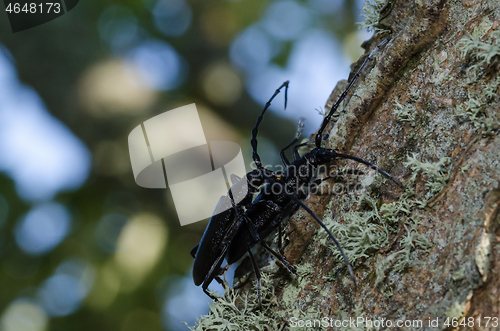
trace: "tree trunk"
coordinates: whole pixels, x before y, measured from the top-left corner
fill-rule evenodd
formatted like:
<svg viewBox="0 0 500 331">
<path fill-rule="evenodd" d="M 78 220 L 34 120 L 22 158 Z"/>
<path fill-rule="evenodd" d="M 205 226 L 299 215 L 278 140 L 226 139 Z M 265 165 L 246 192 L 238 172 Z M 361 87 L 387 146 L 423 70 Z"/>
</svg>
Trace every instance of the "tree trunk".
<svg viewBox="0 0 500 331">
<path fill-rule="evenodd" d="M 306 203 L 325 223 L 339 240 L 353 266 L 357 282 L 355 286 L 336 247 L 308 214 L 301 209 L 289 220 L 286 231 L 287 245 L 284 252 L 287 260 L 298 269 L 299 278 L 293 277 L 273 259 L 263 268 L 263 305 L 255 310 L 255 280 L 239 291 L 228 290 L 222 299 L 212 306 L 212 312 L 199 321 L 198 329 L 213 329 L 226 325 L 227 329 L 293 329 L 297 326 L 351 330 L 385 329 L 392 326 L 407 330 L 494 330 L 500 328 L 500 158 L 499 117 L 500 9 L 496 0 L 478 1 L 415 0 L 411 1 L 393 1 L 378 8 L 378 33 L 365 44 L 366 53 L 353 68 L 353 74 L 381 39 L 393 38 L 364 71 L 345 104 L 345 111 L 324 132 L 331 132 L 326 146 L 374 163 L 400 180 L 406 187 L 401 188 L 351 161 L 337 161 L 335 167 L 354 166 L 368 174 L 361 177 L 350 176 L 335 184 L 329 182 L 322 185 L 330 189 L 328 194 L 312 195 Z M 327 104 L 327 110 L 347 84 L 341 81 Z"/>
</svg>

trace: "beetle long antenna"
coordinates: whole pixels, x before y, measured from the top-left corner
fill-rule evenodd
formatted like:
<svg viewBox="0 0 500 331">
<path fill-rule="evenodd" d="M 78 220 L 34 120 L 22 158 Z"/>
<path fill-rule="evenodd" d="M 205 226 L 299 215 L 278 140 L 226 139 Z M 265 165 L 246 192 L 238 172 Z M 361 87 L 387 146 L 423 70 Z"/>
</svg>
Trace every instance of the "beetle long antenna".
<svg viewBox="0 0 500 331">
<path fill-rule="evenodd" d="M 375 165 L 358 157 L 350 155 L 344 154 L 339 154 L 333 151 L 335 157 L 343 158 L 346 159 L 350 159 L 366 165 L 375 170 L 379 172 L 381 175 L 390 180 L 400 187 L 403 188 L 404 186 L 401 182 L 393 177 L 385 171 L 381 169 Z"/>
<path fill-rule="evenodd" d="M 319 225 L 328 233 L 329 237 L 333 240 L 340 252 L 348 268 L 351 277 L 354 282 L 354 286 L 356 290 L 357 288 L 357 284 L 355 276 L 351 265 L 348 259 L 338 241 L 335 237 L 322 221 L 315 214 L 315 213 L 300 200 L 295 196 L 290 194 L 287 195 L 294 200 L 297 203 L 312 216 Z"/>
<path fill-rule="evenodd" d="M 324 119 L 320 128 L 318 132 L 315 137 L 315 143 L 317 148 L 320 148 L 323 132 L 330 120 L 332 116 L 345 98 L 352 87 L 357 80 L 361 73 L 368 63 L 378 51 L 379 49 L 391 40 L 391 38 L 387 38 L 378 45 L 375 48 L 365 60 L 354 76 L 344 92 L 341 95 L 334 105 L 333 105 L 328 114 Z"/>
<path fill-rule="evenodd" d="M 289 83 L 289 81 L 285 81 L 275 92 L 272 97 L 268 100 L 263 109 L 254 127 L 251 132 L 252 136 L 251 143 L 253 151 L 252 157 L 255 163 L 257 168 L 262 169 L 262 164 L 259 156 L 257 152 L 257 138 L 258 128 L 261 122 L 266 111 L 270 106 L 273 100 L 279 93 L 284 86 L 285 88 L 285 110 L 287 105 L 287 94 Z"/>
</svg>

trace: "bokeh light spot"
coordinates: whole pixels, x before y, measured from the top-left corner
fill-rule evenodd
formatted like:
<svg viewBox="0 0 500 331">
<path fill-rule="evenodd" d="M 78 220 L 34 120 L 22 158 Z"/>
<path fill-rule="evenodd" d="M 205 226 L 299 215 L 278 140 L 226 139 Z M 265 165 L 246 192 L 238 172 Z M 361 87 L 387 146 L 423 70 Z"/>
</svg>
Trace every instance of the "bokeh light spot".
<svg viewBox="0 0 500 331">
<path fill-rule="evenodd" d="M 231 105 L 238 100 L 241 95 L 243 87 L 240 77 L 236 71 L 229 65 L 225 63 L 218 63 L 210 66 L 207 69 L 202 80 L 203 89 L 207 98 L 216 105 L 227 106 Z"/>
<path fill-rule="evenodd" d="M 120 235 L 118 240 L 115 259 L 124 281 L 121 290 L 126 291 L 131 291 L 136 287 L 158 262 L 164 250 L 167 240 L 167 228 L 158 216 L 151 214 L 143 213 L 133 217 L 125 226 Z"/>
<path fill-rule="evenodd" d="M 125 61 L 117 59 L 110 59 L 96 64 L 90 68 L 82 75 L 79 86 L 79 98 L 86 111 L 93 116 L 100 118 L 113 116 L 132 115 L 145 112 L 151 107 L 156 100 L 157 96 L 155 91 L 141 83 L 143 79 L 137 68 Z"/>
<path fill-rule="evenodd" d="M 74 313 L 79 308 L 84 297 L 84 289 L 78 284 L 78 280 L 74 277 L 62 274 L 60 275 L 55 275 L 51 277 L 43 283 L 40 292 L 40 300 L 48 314 L 52 316 L 65 316 Z"/>
<path fill-rule="evenodd" d="M 137 19 L 131 10 L 124 6 L 118 5 L 110 5 L 101 14 L 98 21 L 98 27 L 100 36 L 111 48 L 114 52 L 121 52 L 125 50 L 140 38 L 139 34 L 140 30 L 137 24 Z"/>
<path fill-rule="evenodd" d="M 114 260 L 109 260 L 101 267 L 98 273 L 93 287 L 86 301 L 87 304 L 96 309 L 106 309 L 115 299 L 119 291 L 121 284 L 121 276 L 119 270 L 117 270 Z"/>
<path fill-rule="evenodd" d="M 293 40 L 300 36 L 310 25 L 312 20 L 311 10 L 295 1 L 287 0 L 275 2 L 270 4 L 262 21 L 263 26 L 271 35 L 280 40 Z"/>
<path fill-rule="evenodd" d="M 38 293 L 38 298 L 47 313 L 51 316 L 65 316 L 74 313 L 81 307 L 82 303 L 92 286 L 94 279 L 94 269 L 90 264 L 82 260 L 74 259 L 63 262 L 57 269 L 54 275 L 47 279 L 40 287 Z"/>
<path fill-rule="evenodd" d="M 149 40 L 142 43 L 128 52 L 126 56 L 127 60 L 135 66 L 141 79 L 140 82 L 146 86 L 155 90 L 172 90 L 180 86 L 185 81 L 187 70 L 187 64 L 172 46 L 165 42 L 156 40 Z"/>
<path fill-rule="evenodd" d="M 208 313 L 208 307 L 207 303 L 212 300 L 202 291 L 200 287 L 195 286 L 191 277 L 172 276 L 169 280 L 170 285 L 165 294 L 165 299 L 162 311 L 162 321 L 165 328 L 169 330 L 181 331 L 186 329 L 186 325 L 181 322 L 185 322 L 189 325 L 194 325 L 197 319 L 201 315 Z M 219 285 L 217 288 L 223 288 Z M 189 306 L 189 310 L 185 308 Z"/>
<path fill-rule="evenodd" d="M 338 12 L 338 11 L 343 9 L 345 0 L 337 0 L 333 1 L 329 0 L 310 0 L 308 1 L 312 8 L 313 8 L 323 14 L 332 14 Z"/>
<path fill-rule="evenodd" d="M 230 56 L 232 63 L 241 68 L 250 70 L 255 67 L 267 65 L 275 54 L 276 53 L 276 48 L 274 43 L 279 43 L 272 40 L 266 32 L 255 26 L 251 26 L 243 31 L 233 42 L 230 47 Z"/>
<path fill-rule="evenodd" d="M 153 12 L 154 21 L 156 26 L 161 32 L 167 36 L 180 36 L 186 32 L 190 25 L 192 17 L 191 9 L 188 3 L 184 0 L 159 0 L 154 7 Z"/>
<path fill-rule="evenodd" d="M 10 54 L 0 44 L 0 171 L 5 171 L 16 183 L 16 189 L 20 197 L 27 200 L 45 200 L 50 199 L 61 190 L 78 188 L 86 179 L 90 170 L 90 154 L 83 143 L 61 122 L 52 116 L 46 109 L 42 100 L 34 90 L 19 82 Z"/>
<path fill-rule="evenodd" d="M 44 254 L 55 248 L 69 233 L 71 226 L 71 215 L 64 206 L 57 203 L 45 203 L 37 206 L 32 209 L 23 217 L 17 223 L 15 229 L 15 238 L 18 245 L 23 251 L 29 254 L 36 255 Z"/>
<path fill-rule="evenodd" d="M 221 6 L 213 7 L 204 11 L 200 19 L 202 31 L 209 42 L 215 46 L 220 47 L 226 47 L 231 41 L 239 29 L 237 20 L 235 18 L 235 13 L 231 10 L 230 6 L 220 5 Z"/>
<path fill-rule="evenodd" d="M 82 259 L 77 258 L 73 258 L 65 261 L 60 264 L 56 269 L 55 274 L 62 274 L 71 276 L 78 280 L 79 285 L 81 285 L 86 294 L 91 288 L 94 281 L 95 275 L 95 271 L 92 265 L 88 262 Z"/>
<path fill-rule="evenodd" d="M 42 308 L 35 302 L 29 299 L 22 298 L 16 300 L 9 305 L 4 312 L 0 321 L 0 330 L 5 331 L 42 331 L 46 330 L 48 322 L 48 317 Z"/>
</svg>

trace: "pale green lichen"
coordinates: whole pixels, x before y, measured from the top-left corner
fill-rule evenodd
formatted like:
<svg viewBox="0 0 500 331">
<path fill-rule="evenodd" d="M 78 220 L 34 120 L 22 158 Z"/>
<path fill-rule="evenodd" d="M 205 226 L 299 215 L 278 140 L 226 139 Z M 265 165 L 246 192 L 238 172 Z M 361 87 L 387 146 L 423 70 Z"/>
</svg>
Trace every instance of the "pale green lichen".
<svg viewBox="0 0 500 331">
<path fill-rule="evenodd" d="M 354 305 L 354 310 L 348 308 L 344 305 L 338 308 L 334 313 L 337 318 L 335 319 L 342 321 L 350 321 L 350 318 L 357 320 L 357 318 L 363 318 L 367 317 L 370 318 L 363 310 L 363 303 L 359 302 Z M 371 327 L 367 327 L 362 323 L 345 323 L 343 326 L 341 322 L 340 325 L 335 326 L 335 330 L 344 331 L 360 331 L 377 330 L 378 328 Z"/>
<path fill-rule="evenodd" d="M 379 22 L 380 18 L 380 13 L 381 11 L 387 3 L 387 0 L 366 0 L 366 1 L 362 8 L 363 14 L 360 15 L 365 18 L 364 22 L 356 22 L 360 29 L 367 29 L 367 31 L 374 31 L 377 35 L 385 32 L 391 32 L 388 30 L 378 27 Z"/>
<path fill-rule="evenodd" d="M 380 218 L 374 210 L 365 212 L 349 212 L 344 215 L 344 219 L 345 223 L 337 223 L 330 229 L 336 233 L 342 233 L 343 242 L 342 246 L 349 260 L 354 264 L 358 259 L 369 256 L 370 251 L 379 249 L 388 243 L 389 231 L 387 225 L 383 223 L 379 223 Z M 341 255 L 338 249 L 332 247 L 333 252 L 337 259 L 341 260 Z"/>
<path fill-rule="evenodd" d="M 405 215 L 409 215 L 413 204 L 408 200 L 406 195 L 402 195 L 399 200 L 389 203 L 381 205 L 379 210 L 380 214 L 384 219 L 387 222 L 392 225 L 400 222 L 401 218 Z"/>
<path fill-rule="evenodd" d="M 231 288 L 226 284 L 226 290 L 223 295 L 216 300 L 210 306 L 210 312 L 198 319 L 193 327 L 187 326 L 191 331 L 214 330 L 263 330 L 283 330 L 286 325 L 285 321 L 276 317 L 272 308 L 277 306 L 276 298 L 273 286 L 270 286 L 270 280 L 268 274 L 262 273 L 262 303 L 259 307 L 256 291 L 251 291 L 242 294 Z"/>
<path fill-rule="evenodd" d="M 500 123 L 495 109 L 488 109 L 493 100 L 497 98 L 500 84 L 500 76 L 495 78 L 486 83 L 482 84 L 481 88 L 474 92 L 469 92 L 468 99 L 465 103 L 465 108 L 461 105 L 457 106 L 456 116 L 465 118 L 472 123 L 475 129 L 484 136 L 489 136 L 500 129 Z M 482 29 L 476 28 L 473 32 L 459 41 L 458 46 L 460 49 L 462 59 L 468 58 L 474 63 L 467 69 L 467 73 L 472 76 L 468 83 L 473 83 L 478 81 L 491 68 L 500 61 L 500 30 L 494 31 L 486 41 L 481 41 L 482 33 Z"/>
<path fill-rule="evenodd" d="M 457 282 L 466 278 L 467 265 L 463 264 L 458 267 L 460 268 L 451 271 L 451 276 L 452 280 Z"/>
<path fill-rule="evenodd" d="M 302 263 L 304 264 L 297 265 L 296 268 L 299 277 L 306 277 L 311 276 L 314 272 L 313 266 L 309 263 Z"/>
<path fill-rule="evenodd" d="M 500 30 L 492 33 L 491 37 L 487 42 L 480 41 L 480 29 L 474 29 L 472 34 L 468 33 L 468 36 L 461 39 L 457 45 L 460 49 L 462 59 L 466 59 L 468 55 L 476 63 L 469 67 L 467 71 L 474 71 L 477 79 L 477 71 L 481 68 L 489 65 L 500 58 Z"/>
<path fill-rule="evenodd" d="M 409 93 L 410 99 L 413 101 L 417 101 L 420 97 L 420 91 L 418 86 L 412 86 Z"/>
<path fill-rule="evenodd" d="M 411 228 L 408 228 L 405 224 L 406 236 L 401 239 L 400 244 L 403 248 L 399 251 L 392 253 L 381 261 L 376 268 L 376 278 L 374 286 L 376 287 L 386 278 L 387 271 L 392 270 L 399 272 L 403 271 L 407 268 L 418 264 L 419 260 L 412 260 L 411 253 L 419 247 L 423 252 L 428 252 L 432 246 L 432 244 L 426 236 L 418 232 L 418 228 L 419 222 L 414 220 L 414 222 Z"/>
<path fill-rule="evenodd" d="M 411 168 L 414 172 L 412 176 L 412 180 L 415 180 L 418 173 L 421 172 L 427 176 L 427 181 L 425 187 L 428 191 L 425 197 L 428 200 L 435 194 L 440 191 L 444 188 L 449 178 L 449 174 L 447 172 L 444 168 L 449 162 L 451 160 L 447 157 L 442 157 L 439 161 L 434 163 L 428 162 L 422 162 L 417 159 L 417 156 L 414 152 L 412 156 L 408 156 L 408 161 L 402 164 L 406 166 Z"/>
<path fill-rule="evenodd" d="M 399 201 L 382 206 L 384 213 L 389 219 L 394 219 L 395 215 L 399 215 L 399 221 L 403 223 L 407 234 L 401 239 L 400 244 L 403 248 L 399 251 L 392 253 L 381 261 L 377 266 L 376 273 L 375 288 L 385 279 L 387 271 L 392 270 L 400 272 L 411 266 L 419 263 L 418 260 L 412 260 L 411 255 L 412 252 L 419 248 L 424 252 L 428 252 L 432 245 L 431 241 L 424 235 L 418 232 L 419 220 L 417 216 L 410 217 L 412 207 L 420 206 L 421 202 L 417 200 L 408 200 L 404 194 Z M 411 222 L 414 224 L 410 227 L 406 226 Z"/>
<path fill-rule="evenodd" d="M 291 284 L 285 288 L 283 292 L 282 297 L 283 302 L 287 305 L 293 306 L 301 290 L 301 288 L 293 284 Z"/>
<path fill-rule="evenodd" d="M 392 270 L 400 273 L 410 266 L 416 265 L 420 262 L 412 259 L 412 253 L 419 248 L 423 252 L 427 252 L 432 245 L 431 241 L 423 234 L 418 233 L 418 216 L 412 216 L 412 210 L 416 208 L 424 208 L 425 202 L 414 199 L 410 199 L 413 195 L 413 178 L 399 200 L 391 203 L 383 204 L 379 206 L 380 202 L 370 196 L 366 191 L 350 205 L 359 205 L 356 211 L 350 210 L 344 213 L 342 222 L 333 221 L 331 216 L 326 217 L 325 223 L 337 237 L 343 249 L 351 264 L 355 265 L 358 260 L 371 257 L 375 252 L 388 245 L 391 234 L 395 234 L 399 226 L 405 227 L 406 234 L 400 241 L 401 250 L 390 255 L 381 261 L 376 270 L 376 276 L 375 287 L 385 279 L 387 271 Z M 336 247 L 330 246 L 335 257 L 338 261 L 342 261 L 342 256 Z M 344 197 L 344 204 L 350 198 Z"/>
<path fill-rule="evenodd" d="M 331 209 L 326 213 L 324 221 L 326 225 L 336 236 L 347 257 L 351 264 L 355 264 L 359 259 L 369 257 L 371 252 L 375 251 L 387 244 L 390 232 L 393 231 L 381 217 L 377 208 L 377 201 L 365 193 L 360 196 L 354 203 L 359 205 L 363 204 L 363 210 L 357 211 L 350 210 L 343 213 L 343 221 L 339 222 L 335 221 Z M 320 240 L 321 244 L 326 245 L 330 248 L 337 261 L 343 261 L 342 255 L 335 245 L 328 245 L 329 239 L 326 235 L 322 234 Z M 346 203 L 349 198 L 345 195 L 342 200 Z"/>
<path fill-rule="evenodd" d="M 432 244 L 426 235 L 418 232 L 419 218 L 413 211 L 425 207 L 426 201 L 414 199 L 414 184 L 416 177 L 415 173 L 408 183 L 405 191 L 397 201 L 381 205 L 381 200 L 370 196 L 367 189 L 356 199 L 346 195 L 342 197 L 341 209 L 348 208 L 346 212 L 342 213 L 343 222 L 334 221 L 332 216 L 326 214 L 325 223 L 337 237 L 349 260 L 354 266 L 360 258 L 370 258 L 375 252 L 388 245 L 391 234 L 395 234 L 399 227 L 403 227 L 406 233 L 399 243 L 402 249 L 389 255 L 381 261 L 376 269 L 376 275 L 375 286 L 379 285 L 385 278 L 389 270 L 400 272 L 411 266 L 416 266 L 422 262 L 412 257 L 415 251 L 428 252 Z M 418 162 L 415 155 L 409 159 L 409 165 L 417 172 L 422 171 L 430 177 L 429 189 L 435 194 L 436 183 L 444 184 L 447 178 L 443 171 L 442 167 L 448 160 L 443 160 L 434 164 Z M 338 261 L 342 261 L 341 253 L 335 247 L 331 246 L 334 255 Z M 355 211 L 351 208 L 356 205 Z"/>
<path fill-rule="evenodd" d="M 500 76 L 494 79 L 488 84 L 485 86 L 484 93 L 487 99 L 487 103 L 498 97 L 499 93 L 498 93 L 500 86 Z"/>
<path fill-rule="evenodd" d="M 408 122 L 412 124 L 412 126 L 414 126 L 417 112 L 417 108 L 413 105 L 407 104 L 408 105 L 403 105 L 399 102 L 397 98 L 394 101 L 394 106 L 395 106 L 392 111 L 394 115 L 398 118 L 399 121 L 404 122 Z"/>
<path fill-rule="evenodd" d="M 459 117 L 463 117 L 470 121 L 476 130 L 484 136 L 488 136 L 491 135 L 500 128 L 500 122 L 498 118 L 491 114 L 488 108 L 491 100 L 497 96 L 498 87 L 500 83 L 500 79 L 497 77 L 492 83 L 485 86 L 484 91 L 487 100 L 481 100 L 480 96 L 474 97 L 469 91 L 469 97 L 465 104 L 466 108 L 461 105 L 457 106 L 455 116 Z"/>
</svg>

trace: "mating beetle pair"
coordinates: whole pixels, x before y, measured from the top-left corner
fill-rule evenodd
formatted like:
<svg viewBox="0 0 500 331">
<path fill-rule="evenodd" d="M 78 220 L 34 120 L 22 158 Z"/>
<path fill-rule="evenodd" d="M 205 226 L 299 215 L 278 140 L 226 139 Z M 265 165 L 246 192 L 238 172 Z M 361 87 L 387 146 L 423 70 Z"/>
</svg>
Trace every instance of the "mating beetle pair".
<svg viewBox="0 0 500 331">
<path fill-rule="evenodd" d="M 315 220 L 328 234 L 340 251 L 355 284 L 356 280 L 351 266 L 338 241 L 322 221 L 301 200 L 305 199 L 310 189 L 338 175 L 349 174 L 363 174 L 358 171 L 350 171 L 317 179 L 319 167 L 330 163 L 337 159 L 350 159 L 366 165 L 377 171 L 386 178 L 401 186 L 400 182 L 383 170 L 372 164 L 355 156 L 338 153 L 334 150 L 321 147 L 323 132 L 331 118 L 358 78 L 361 72 L 379 49 L 391 40 L 386 38 L 372 51 L 325 118 L 314 139 L 315 148 L 301 157 L 297 149 L 312 142 L 295 145 L 292 152 L 294 161 L 289 161 L 284 152 L 298 142 L 304 124 L 300 122 L 295 136 L 289 144 L 281 150 L 280 157 L 285 167 L 284 171 L 274 172 L 263 167 L 257 151 L 257 135 L 259 126 L 266 111 L 275 97 L 285 88 L 285 109 L 287 102 L 288 81 L 282 84 L 265 105 L 252 131 L 251 143 L 253 151 L 252 157 L 256 165 L 255 169 L 242 178 L 232 175 L 231 180 L 233 184 L 227 195 L 220 198 L 200 243 L 191 250 L 191 254 L 194 258 L 193 275 L 196 286 L 202 285 L 203 291 L 213 298 L 208 291 L 208 286 L 214 279 L 221 283 L 220 277 L 230 264 L 237 262 L 245 253 L 249 254 L 257 280 L 257 297 L 261 301 L 260 284 L 260 271 L 251 251 L 251 249 L 257 242 L 278 259 L 292 273 L 297 275 L 295 268 L 287 262 L 281 251 L 281 224 L 283 219 L 290 215 L 298 208 L 302 208 L 312 216 Z M 263 240 L 278 227 L 279 246 L 278 253 L 267 245 Z M 227 267 L 221 267 L 225 258 L 227 262 Z"/>
</svg>

